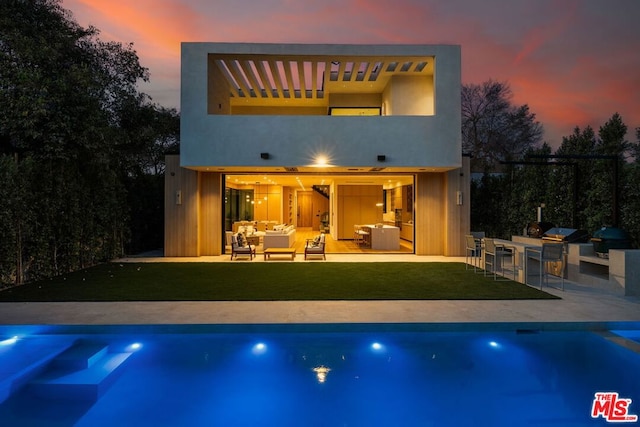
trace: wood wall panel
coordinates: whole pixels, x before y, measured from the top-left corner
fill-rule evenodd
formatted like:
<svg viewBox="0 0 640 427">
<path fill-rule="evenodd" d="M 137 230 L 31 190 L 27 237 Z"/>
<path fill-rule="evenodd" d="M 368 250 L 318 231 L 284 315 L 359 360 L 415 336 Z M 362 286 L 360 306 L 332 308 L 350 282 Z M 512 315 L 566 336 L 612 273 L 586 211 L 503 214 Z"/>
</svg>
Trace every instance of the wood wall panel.
<svg viewBox="0 0 640 427">
<path fill-rule="evenodd" d="M 296 220 L 297 227 L 313 227 L 313 191 L 297 191 L 297 222 Z"/>
<path fill-rule="evenodd" d="M 198 253 L 202 256 L 207 256 L 220 255 L 222 252 L 222 247 L 223 235 L 222 208 L 221 204 L 223 199 L 222 194 L 221 177 L 221 173 L 199 173 L 199 179 L 200 183 L 199 188 L 200 199 L 199 200 L 199 214 L 198 218 L 199 226 L 199 244 Z"/>
<path fill-rule="evenodd" d="M 447 223 L 445 228 L 446 234 L 444 253 L 445 256 L 464 256 L 465 248 L 464 235 L 469 233 L 470 227 L 470 178 L 469 157 L 463 157 L 463 168 L 451 171 L 446 174 L 446 195 L 445 216 Z M 458 205 L 457 196 L 460 191 L 462 198 L 462 204 Z"/>
<path fill-rule="evenodd" d="M 338 185 L 338 217 L 337 221 L 338 229 L 338 239 L 353 239 L 354 224 L 373 224 L 378 222 L 382 222 L 382 208 L 375 205 L 378 203 L 382 203 L 383 189 L 381 185 Z"/>
<path fill-rule="evenodd" d="M 339 234 L 338 239 L 353 239 L 354 233 L 354 224 L 361 224 L 360 217 L 360 199 L 353 196 L 344 196 L 339 198 Z"/>
<path fill-rule="evenodd" d="M 165 237 L 164 252 L 165 256 L 198 256 L 198 232 L 197 215 L 198 205 L 198 174 L 194 171 L 182 168 L 179 164 L 179 155 L 170 155 L 165 158 L 166 163 L 165 178 Z M 176 202 L 176 193 L 181 192 L 181 205 Z"/>
<path fill-rule="evenodd" d="M 440 173 L 416 173 L 415 198 L 415 222 L 414 226 L 415 230 L 415 238 L 414 247 L 417 255 L 444 255 L 446 221 L 444 216 L 445 212 L 444 206 L 445 178 L 444 174 Z"/>
<path fill-rule="evenodd" d="M 254 214 L 253 218 L 258 221 L 274 221 L 283 222 L 282 205 L 282 196 L 283 190 L 282 186 L 259 184 L 253 185 L 254 193 Z"/>
</svg>

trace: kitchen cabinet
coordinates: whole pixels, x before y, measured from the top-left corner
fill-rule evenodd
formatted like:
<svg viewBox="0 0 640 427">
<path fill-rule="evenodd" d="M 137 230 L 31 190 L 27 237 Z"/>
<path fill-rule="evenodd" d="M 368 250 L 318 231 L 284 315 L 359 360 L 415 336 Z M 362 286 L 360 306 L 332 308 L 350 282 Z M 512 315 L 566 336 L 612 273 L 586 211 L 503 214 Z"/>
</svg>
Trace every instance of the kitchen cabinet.
<svg viewBox="0 0 640 427">
<path fill-rule="evenodd" d="M 414 231 L 414 227 L 412 223 L 402 223 L 402 226 L 400 232 L 400 238 L 408 241 L 413 242 Z"/>
</svg>

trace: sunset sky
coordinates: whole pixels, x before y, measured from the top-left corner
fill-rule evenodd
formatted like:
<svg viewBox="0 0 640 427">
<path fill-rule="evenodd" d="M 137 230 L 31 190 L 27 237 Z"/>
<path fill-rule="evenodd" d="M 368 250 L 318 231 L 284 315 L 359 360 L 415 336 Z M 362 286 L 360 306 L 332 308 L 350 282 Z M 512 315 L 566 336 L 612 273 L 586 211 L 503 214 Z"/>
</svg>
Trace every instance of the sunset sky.
<svg viewBox="0 0 640 427">
<path fill-rule="evenodd" d="M 255 0 L 63 0 L 62 5 L 71 11 L 76 21 L 83 26 L 93 25 L 101 31 L 101 39 L 134 44 L 142 65 L 150 69 L 151 83 L 139 86 L 159 105 L 179 109 L 180 73 L 180 42 L 242 42 L 360 44 L 459 44 L 462 48 L 462 84 L 479 83 L 490 79 L 509 82 L 514 94 L 513 104 L 528 104 L 545 128 L 544 139 L 555 148 L 576 127 L 591 125 L 596 131 L 617 111 L 630 129 L 627 139 L 635 141 L 634 129 L 640 125 L 640 0 Z"/>
</svg>

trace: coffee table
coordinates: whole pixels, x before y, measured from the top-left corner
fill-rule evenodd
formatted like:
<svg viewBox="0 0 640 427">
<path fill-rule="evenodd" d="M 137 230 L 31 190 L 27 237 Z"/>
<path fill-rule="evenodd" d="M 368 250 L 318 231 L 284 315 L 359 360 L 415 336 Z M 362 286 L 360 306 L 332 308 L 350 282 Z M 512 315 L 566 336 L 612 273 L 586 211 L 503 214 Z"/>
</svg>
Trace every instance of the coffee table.
<svg viewBox="0 0 640 427">
<path fill-rule="evenodd" d="M 291 256 L 291 260 L 294 260 L 296 255 L 296 249 L 294 248 L 279 248 L 271 247 L 273 248 L 268 248 L 264 250 L 264 260 L 266 261 L 270 259 L 271 255 L 289 255 Z"/>
</svg>

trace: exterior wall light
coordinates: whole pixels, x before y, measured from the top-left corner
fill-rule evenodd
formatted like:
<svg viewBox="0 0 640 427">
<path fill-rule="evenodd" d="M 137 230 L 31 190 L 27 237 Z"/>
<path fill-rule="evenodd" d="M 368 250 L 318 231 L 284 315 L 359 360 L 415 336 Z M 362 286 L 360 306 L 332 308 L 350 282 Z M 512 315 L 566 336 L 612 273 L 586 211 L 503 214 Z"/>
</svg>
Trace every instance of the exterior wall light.
<svg viewBox="0 0 640 427">
<path fill-rule="evenodd" d="M 265 159 L 265 160 L 270 158 L 270 154 L 267 152 L 264 152 L 260 153 L 260 155 L 261 159 Z"/>
</svg>

